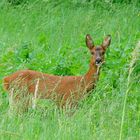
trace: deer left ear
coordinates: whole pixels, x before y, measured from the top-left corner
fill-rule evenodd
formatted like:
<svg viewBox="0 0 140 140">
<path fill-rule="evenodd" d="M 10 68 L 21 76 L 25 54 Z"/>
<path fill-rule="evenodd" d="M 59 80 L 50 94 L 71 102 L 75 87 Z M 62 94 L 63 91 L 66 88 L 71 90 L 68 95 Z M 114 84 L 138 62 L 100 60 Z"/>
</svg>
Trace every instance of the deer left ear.
<svg viewBox="0 0 140 140">
<path fill-rule="evenodd" d="M 93 42 L 91 37 L 88 33 L 86 36 L 86 43 L 87 47 L 91 50 L 94 46 L 94 42 Z"/>
<path fill-rule="evenodd" d="M 102 44 L 102 47 L 105 49 L 110 45 L 111 41 L 111 35 L 107 35 Z"/>
</svg>

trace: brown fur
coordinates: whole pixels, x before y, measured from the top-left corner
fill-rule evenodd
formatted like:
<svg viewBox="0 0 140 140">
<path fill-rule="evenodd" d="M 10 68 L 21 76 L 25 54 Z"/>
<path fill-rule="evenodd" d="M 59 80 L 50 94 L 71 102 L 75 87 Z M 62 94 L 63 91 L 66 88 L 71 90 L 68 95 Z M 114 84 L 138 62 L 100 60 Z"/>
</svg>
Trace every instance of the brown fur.
<svg viewBox="0 0 140 140">
<path fill-rule="evenodd" d="M 63 106 L 68 102 L 71 106 L 74 102 L 74 104 L 85 95 L 94 88 L 99 75 L 99 73 L 97 73 L 97 65 L 95 64 L 96 58 L 97 56 L 101 58 L 103 63 L 104 56 L 104 53 L 107 47 L 109 46 L 110 42 L 110 36 L 106 37 L 104 41 L 97 50 L 93 43 L 91 38 L 90 35 L 86 35 L 86 43 L 89 49 L 92 54 L 91 58 L 90 65 L 88 72 L 85 75 L 81 76 L 59 76 L 47 74 L 31 70 L 24 70 L 18 71 L 8 76 L 3 79 L 4 87 L 9 92 L 12 84 L 16 85 L 18 89 L 22 89 L 20 88 L 26 86 L 29 94 L 33 94 L 34 95 L 37 82 L 38 79 L 38 89 L 37 98 L 61 100 L 61 104 L 58 105 Z M 106 45 L 102 45 L 106 43 Z M 107 41 L 108 38 L 108 43 Z"/>
</svg>

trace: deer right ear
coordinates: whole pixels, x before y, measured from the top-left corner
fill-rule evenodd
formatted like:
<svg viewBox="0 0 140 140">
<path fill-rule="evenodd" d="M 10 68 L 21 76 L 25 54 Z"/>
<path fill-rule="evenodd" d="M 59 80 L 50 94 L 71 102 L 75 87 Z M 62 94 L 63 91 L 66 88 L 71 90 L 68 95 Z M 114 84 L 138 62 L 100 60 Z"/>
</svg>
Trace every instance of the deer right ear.
<svg viewBox="0 0 140 140">
<path fill-rule="evenodd" d="M 102 44 L 103 48 L 105 49 L 110 45 L 111 41 L 111 35 L 107 35 Z"/>
<path fill-rule="evenodd" d="M 92 49 L 94 46 L 94 44 L 90 35 L 88 33 L 86 36 L 86 44 L 89 49 Z"/>
</svg>

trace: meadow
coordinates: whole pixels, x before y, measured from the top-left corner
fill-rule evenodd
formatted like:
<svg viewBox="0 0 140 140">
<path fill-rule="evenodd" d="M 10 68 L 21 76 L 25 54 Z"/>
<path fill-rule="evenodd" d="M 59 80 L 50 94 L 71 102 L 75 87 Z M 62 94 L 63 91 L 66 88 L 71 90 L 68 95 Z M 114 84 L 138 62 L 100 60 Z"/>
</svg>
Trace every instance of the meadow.
<svg viewBox="0 0 140 140">
<path fill-rule="evenodd" d="M 81 2 L 77 0 L 69 1 L 64 1 L 34 0 L 36 1 L 31 0 L 27 3 L 23 3 L 18 5 L 13 5 L 3 0 L 0 3 L 0 88 L 0 140 L 33 140 L 117 140 L 140 140 L 140 41 L 140 3 L 117 3 L 103 0 L 100 2 L 92 1 L 87 2 L 85 1 Z M 68 116 L 66 111 L 59 110 L 53 102 L 45 100 L 39 100 L 37 108 L 35 110 L 31 108 L 26 112 L 19 114 L 9 112 L 9 105 L 8 94 L 4 90 L 2 84 L 2 78 L 18 70 L 25 69 L 29 69 L 51 74 L 60 75 L 82 75 L 87 72 L 89 65 L 90 55 L 85 43 L 85 38 L 86 34 L 91 34 L 96 45 L 101 43 L 104 37 L 109 33 L 113 38 L 105 57 L 106 63 L 102 66 L 99 80 L 96 87 L 93 91 L 90 96 L 79 102 L 79 105 L 72 116 Z"/>
</svg>

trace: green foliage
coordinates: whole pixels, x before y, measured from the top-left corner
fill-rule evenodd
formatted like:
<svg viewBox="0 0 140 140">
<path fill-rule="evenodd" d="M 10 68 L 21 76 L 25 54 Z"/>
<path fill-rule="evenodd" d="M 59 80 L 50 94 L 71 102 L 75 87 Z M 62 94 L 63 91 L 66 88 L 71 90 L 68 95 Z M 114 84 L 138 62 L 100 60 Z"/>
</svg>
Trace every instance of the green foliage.
<svg viewBox="0 0 140 140">
<path fill-rule="evenodd" d="M 23 3 L 24 3 L 28 0 L 7 0 L 10 4 L 17 5 Z"/>
<path fill-rule="evenodd" d="M 16 5 L 25 4 L 31 2 L 32 2 L 33 4 L 34 0 L 6 0 L 7 2 L 8 3 L 12 5 Z"/>
<path fill-rule="evenodd" d="M 139 7 L 134 4 L 119 4 L 123 1 L 99 1 L 89 0 L 81 1 L 77 0 L 69 1 L 61 1 L 39 0 L 37 1 L 30 2 L 24 6 L 19 6 L 3 5 L 4 0 L 0 2 L 0 7 L 2 4 L 4 8 L 0 8 L 0 82 L 0 90 L 2 94 L 0 94 L 0 140 L 13 139 L 23 139 L 27 140 L 38 139 L 57 139 L 64 139 L 68 140 L 75 139 L 83 140 L 100 139 L 109 139 L 113 140 L 124 139 L 132 139 L 137 140 L 140 136 L 139 132 L 140 120 L 140 91 L 139 87 L 140 81 L 140 57 L 138 54 L 136 61 L 133 53 L 137 43 L 140 39 L 139 25 L 140 21 L 140 14 Z M 100 44 L 107 33 L 112 35 L 112 41 L 111 45 L 108 49 L 105 58 L 106 61 L 101 70 L 100 78 L 96 87 L 89 97 L 79 102 L 79 107 L 75 109 L 75 113 L 71 115 L 73 111 L 68 109 L 64 111 L 57 108 L 55 104 L 48 100 L 38 100 L 36 109 L 29 108 L 29 111 L 22 114 L 17 114 L 9 111 L 9 107 L 8 94 L 3 90 L 2 83 L 3 77 L 18 70 L 25 69 L 30 69 L 52 74 L 63 75 L 83 75 L 88 71 L 90 55 L 85 44 L 85 36 L 87 33 L 91 34 L 96 45 Z M 131 68 L 129 63 L 134 61 L 133 65 Z M 130 67 L 132 71 L 130 76 Z"/>
<path fill-rule="evenodd" d="M 48 3 L 46 4 L 50 4 L 54 6 L 52 7 L 60 6 L 58 5 L 66 4 L 68 3 L 73 5 L 73 4 L 77 6 L 91 5 L 95 7 L 98 6 L 105 7 L 109 7 L 112 5 L 110 4 L 116 3 L 131 4 L 131 3 L 135 4 L 139 4 L 140 2 L 139 0 L 99 0 L 101 1 L 97 0 L 71 0 L 73 1 L 69 0 L 65 1 L 66 0 L 56 0 L 58 1 L 54 0 L 43 0 L 41 1 Z M 31 2 L 29 3 L 34 3 L 35 1 L 39 1 L 37 0 L 33 1 L 35 0 L 7 0 L 7 2 L 13 5 L 18 5 L 27 3 Z"/>
</svg>

